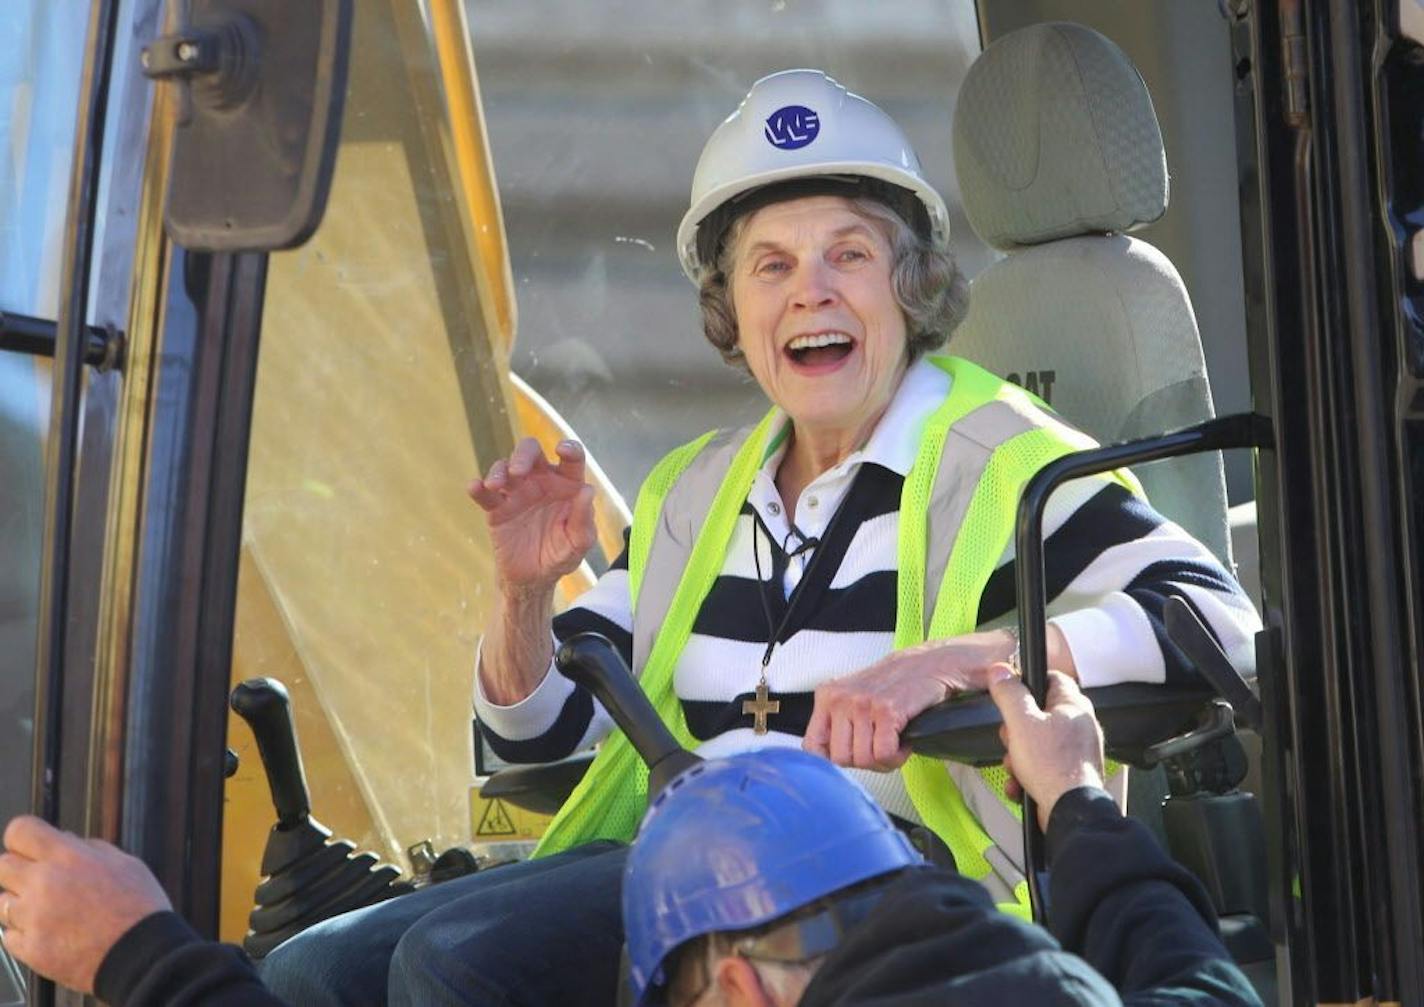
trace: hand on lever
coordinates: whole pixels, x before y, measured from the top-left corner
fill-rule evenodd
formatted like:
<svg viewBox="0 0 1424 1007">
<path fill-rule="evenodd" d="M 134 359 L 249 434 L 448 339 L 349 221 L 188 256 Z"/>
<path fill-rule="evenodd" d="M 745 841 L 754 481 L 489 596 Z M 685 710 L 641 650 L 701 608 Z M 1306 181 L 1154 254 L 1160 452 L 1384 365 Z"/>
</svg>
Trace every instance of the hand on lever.
<svg viewBox="0 0 1424 1007">
<path fill-rule="evenodd" d="M 896 651 L 860 671 L 820 684 L 815 689 L 813 711 L 803 739 L 803 748 L 843 766 L 887 772 L 902 766 L 911 755 L 909 747 L 901 743 L 900 735 L 911 718 L 957 693 L 987 689 L 991 668 L 1013 651 L 1013 638 L 1000 630 L 933 641 Z"/>
<path fill-rule="evenodd" d="M 1006 664 L 991 668 L 990 693 L 1004 720 L 999 733 L 1007 752 L 1002 765 L 1011 775 L 1005 792 L 1012 798 L 1020 798 L 1025 790 L 1035 800 L 1040 826 L 1046 831 L 1052 809 L 1063 794 L 1083 786 L 1103 787 L 1104 772 L 1103 736 L 1092 705 L 1073 679 L 1057 671 L 1050 671 L 1045 707 L 1040 708 L 1028 689 Z"/>
</svg>

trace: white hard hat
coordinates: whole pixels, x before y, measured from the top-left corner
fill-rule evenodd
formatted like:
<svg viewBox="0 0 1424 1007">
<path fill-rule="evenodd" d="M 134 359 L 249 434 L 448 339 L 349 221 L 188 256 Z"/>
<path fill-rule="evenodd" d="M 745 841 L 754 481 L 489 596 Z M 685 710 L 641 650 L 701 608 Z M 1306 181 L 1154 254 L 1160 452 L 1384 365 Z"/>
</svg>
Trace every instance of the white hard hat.
<svg viewBox="0 0 1424 1007">
<path fill-rule="evenodd" d="M 716 213 L 756 190 L 775 183 L 810 179 L 841 180 L 849 185 L 870 179 L 867 195 L 903 194 L 916 217 L 921 206 L 927 218 L 928 238 L 940 248 L 948 245 L 949 223 L 947 208 L 941 196 L 924 179 L 917 156 L 902 129 L 879 107 L 846 89 L 821 71 L 802 69 L 775 73 L 757 81 L 737 109 L 715 130 L 705 146 L 694 173 L 690 207 L 677 230 L 677 250 L 685 273 L 696 282 L 698 269 L 736 213 Z M 720 220 L 708 222 L 717 233 L 699 238 L 699 227 L 715 214 Z"/>
</svg>

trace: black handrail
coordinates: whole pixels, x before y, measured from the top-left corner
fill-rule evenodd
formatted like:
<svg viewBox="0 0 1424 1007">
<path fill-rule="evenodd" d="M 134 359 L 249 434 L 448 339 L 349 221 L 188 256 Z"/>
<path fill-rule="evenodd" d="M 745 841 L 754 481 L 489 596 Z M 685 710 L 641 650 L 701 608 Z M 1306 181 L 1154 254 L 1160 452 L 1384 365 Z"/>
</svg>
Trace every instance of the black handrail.
<svg viewBox="0 0 1424 1007">
<path fill-rule="evenodd" d="M 216 867 L 221 847 L 224 745 L 247 463 L 267 262 L 266 253 L 208 255 L 172 250 L 163 333 L 151 379 L 154 415 L 141 488 L 137 535 L 145 559 L 132 586 L 123 791 L 120 797 L 120 846 L 143 859 L 165 885 L 176 910 L 205 936 L 217 933 L 220 894 Z"/>
<path fill-rule="evenodd" d="M 1059 486 L 1071 480 L 1159 460 L 1224 449 L 1270 447 L 1274 440 L 1269 420 L 1257 414 L 1249 413 L 1217 418 L 1182 430 L 1155 437 L 1076 452 L 1047 464 L 1025 485 L 1017 515 L 1016 552 L 1018 572 L 1017 601 L 1020 622 L 1021 664 L 1024 681 L 1040 705 L 1045 701 L 1048 670 L 1046 612 L 1047 603 L 1042 526 L 1048 499 Z M 1025 793 L 1023 800 L 1025 868 L 1034 916 L 1039 922 L 1045 919 L 1046 904 L 1039 875 L 1046 860 L 1044 842 L 1033 800 Z"/>
<path fill-rule="evenodd" d="M 12 312 L 0 311 L 0 350 L 50 358 L 55 357 L 58 339 L 58 323 L 49 320 Z M 85 342 L 83 361 L 86 365 L 106 370 L 117 365 L 121 339 L 118 333 L 97 326 L 87 325 L 83 327 Z"/>
</svg>

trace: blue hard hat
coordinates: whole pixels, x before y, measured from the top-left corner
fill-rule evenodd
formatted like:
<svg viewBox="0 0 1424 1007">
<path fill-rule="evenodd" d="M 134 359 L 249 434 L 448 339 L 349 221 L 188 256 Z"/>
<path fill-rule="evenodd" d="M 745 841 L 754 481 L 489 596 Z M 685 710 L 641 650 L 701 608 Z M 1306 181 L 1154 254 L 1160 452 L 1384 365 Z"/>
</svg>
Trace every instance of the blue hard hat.
<svg viewBox="0 0 1424 1007">
<path fill-rule="evenodd" d="M 771 748 L 698 764 L 674 779 L 651 804 L 626 864 L 622 898 L 632 1002 L 643 1007 L 667 980 L 661 969 L 668 955 L 684 942 L 709 933 L 744 930 L 768 923 L 859 882 L 921 863 L 923 859 L 866 792 L 828 761 L 797 749 Z"/>
</svg>

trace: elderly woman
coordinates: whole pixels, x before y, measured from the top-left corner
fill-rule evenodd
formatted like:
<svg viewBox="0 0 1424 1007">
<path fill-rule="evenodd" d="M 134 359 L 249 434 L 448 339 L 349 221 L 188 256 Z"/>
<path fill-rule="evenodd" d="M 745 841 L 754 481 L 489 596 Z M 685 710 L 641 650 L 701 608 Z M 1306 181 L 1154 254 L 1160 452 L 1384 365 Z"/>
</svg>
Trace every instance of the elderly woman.
<svg viewBox="0 0 1424 1007">
<path fill-rule="evenodd" d="M 948 213 L 895 122 L 818 71 L 792 70 L 762 79 L 705 146 L 678 241 L 684 268 L 698 285 L 706 335 L 728 363 L 749 371 L 774 407 L 755 428 L 710 434 L 668 455 L 643 484 L 625 552 L 573 609 L 552 616 L 554 584 L 582 561 L 595 536 L 582 447 L 565 441 L 552 462 L 529 440 L 469 488 L 491 529 L 500 601 L 477 658 L 476 711 L 488 743 L 510 762 L 548 761 L 608 739 L 531 861 L 443 885 L 314 927 L 269 957 L 264 975 L 294 1002 L 353 1002 L 385 994 L 394 1002 L 611 1004 L 621 935 L 618 904 L 622 862 L 646 800 L 646 772 L 594 700 L 550 668 L 557 640 L 595 629 L 615 642 L 675 734 L 708 757 L 772 746 L 801 746 L 846 768 L 899 823 L 928 826 L 947 843 L 959 867 L 1012 909 L 1024 902 L 1018 822 L 997 775 L 910 756 L 899 737 L 911 717 L 957 691 L 983 688 L 990 666 L 1016 657 L 1012 529 L 1019 488 L 1043 462 L 1090 443 L 1020 391 L 963 360 L 929 355 L 947 340 L 966 309 L 966 286 L 947 248 Z M 1229 651 L 1246 645 L 1259 622 L 1233 580 L 1207 550 L 1146 506 L 1125 474 L 1084 481 L 1056 494 L 1046 519 L 1050 663 L 1088 685 L 1176 680 L 1191 673 L 1162 634 L 1162 602 L 1175 593 L 1192 603 Z"/>
</svg>

